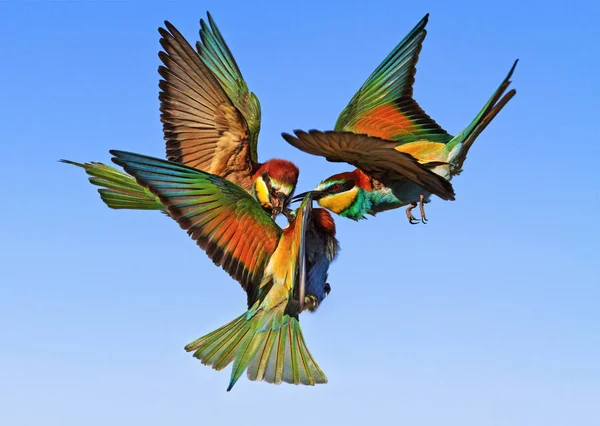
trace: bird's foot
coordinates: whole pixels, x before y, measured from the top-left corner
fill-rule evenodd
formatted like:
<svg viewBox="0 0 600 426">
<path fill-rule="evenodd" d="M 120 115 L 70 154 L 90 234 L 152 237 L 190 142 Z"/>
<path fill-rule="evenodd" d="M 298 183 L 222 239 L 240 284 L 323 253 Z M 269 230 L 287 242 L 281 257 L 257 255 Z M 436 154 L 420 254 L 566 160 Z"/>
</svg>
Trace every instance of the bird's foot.
<svg viewBox="0 0 600 426">
<path fill-rule="evenodd" d="M 425 224 L 429 221 L 428 220 L 425 214 L 424 205 L 424 198 L 425 198 L 423 194 L 420 195 L 420 200 L 419 205 L 421 217 L 421 222 Z"/>
<path fill-rule="evenodd" d="M 316 310 L 319 305 L 319 302 L 316 296 L 310 294 L 304 297 L 304 309 L 313 312 Z"/>
<path fill-rule="evenodd" d="M 406 209 L 406 214 L 410 224 L 418 224 L 419 222 L 419 220 L 418 220 L 413 216 L 412 211 L 416 206 L 417 208 L 417 204 L 418 203 L 414 202 Z"/>
</svg>

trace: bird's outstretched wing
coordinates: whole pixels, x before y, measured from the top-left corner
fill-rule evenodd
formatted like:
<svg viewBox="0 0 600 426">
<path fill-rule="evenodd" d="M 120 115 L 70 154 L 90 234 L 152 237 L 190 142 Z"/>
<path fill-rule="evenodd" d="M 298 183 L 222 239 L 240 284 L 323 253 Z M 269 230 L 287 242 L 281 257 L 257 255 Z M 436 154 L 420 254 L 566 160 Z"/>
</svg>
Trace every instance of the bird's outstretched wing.
<svg viewBox="0 0 600 426">
<path fill-rule="evenodd" d="M 282 232 L 280 228 L 250 195 L 238 186 L 218 176 L 200 171 L 177 163 L 122 151 L 112 150 L 113 162 L 123 167 L 125 171 L 136 179 L 139 184 L 147 188 L 160 199 L 161 203 L 167 207 L 170 214 L 191 237 L 203 249 L 216 265 L 220 266 L 242 285 L 247 292 L 249 305 L 255 302 L 267 262 L 277 247 Z"/>
<path fill-rule="evenodd" d="M 235 106 L 245 118 L 249 128 L 250 139 L 249 139 L 251 158 L 254 163 L 258 163 L 257 152 L 258 135 L 260 130 L 261 112 L 259 100 L 255 94 L 250 91 L 232 54 L 210 13 L 207 12 L 208 26 L 204 20 L 200 21 L 201 28 L 200 32 L 201 42 L 196 43 L 197 50 L 204 63 L 211 71 Z"/>
<path fill-rule="evenodd" d="M 390 180 L 407 179 L 416 183 L 426 190 L 445 200 L 454 200 L 454 191 L 450 182 L 434 173 L 416 160 L 411 155 L 396 151 L 393 144 L 378 138 L 344 132 L 321 131 L 313 130 L 306 132 L 299 130 L 294 130 L 296 137 L 283 132 L 282 137 L 289 143 L 299 149 L 308 153 L 325 157 L 330 162 L 345 162 L 353 165 L 379 181 L 386 182 Z"/>
<path fill-rule="evenodd" d="M 214 74 L 199 55 L 172 24 L 165 22 L 166 29 L 158 28 L 162 38 L 160 42 L 164 50 L 158 53 L 164 65 L 159 67 L 159 72 L 162 77 L 160 84 L 161 117 L 166 143 L 167 158 L 204 171 L 226 177 L 235 173 L 251 175 L 255 168 L 257 160 L 256 145 L 260 119 L 260 109 L 254 95 L 247 95 L 250 99 L 246 106 L 241 101 L 243 90 L 232 91 L 229 86 L 224 84 L 225 74 Z M 212 64 L 228 64 L 222 66 L 230 66 L 235 63 L 230 55 L 213 60 Z M 223 40 L 214 26 L 215 34 L 204 28 L 205 34 L 211 34 L 215 40 Z M 231 70 L 239 79 L 236 84 L 247 89 L 240 74 Z M 203 52 L 206 57 L 211 51 L 207 47 Z M 251 103 L 256 113 L 251 113 Z M 225 52 L 230 51 L 224 46 Z"/>
<path fill-rule="evenodd" d="M 407 142 L 424 141 L 447 143 L 452 137 L 424 112 L 412 97 L 416 71 L 416 66 L 426 33 L 425 27 L 430 15 L 426 15 L 394 49 L 373 72 L 354 96 L 338 118 L 334 130 L 344 131 L 378 137 L 387 140 Z"/>
</svg>

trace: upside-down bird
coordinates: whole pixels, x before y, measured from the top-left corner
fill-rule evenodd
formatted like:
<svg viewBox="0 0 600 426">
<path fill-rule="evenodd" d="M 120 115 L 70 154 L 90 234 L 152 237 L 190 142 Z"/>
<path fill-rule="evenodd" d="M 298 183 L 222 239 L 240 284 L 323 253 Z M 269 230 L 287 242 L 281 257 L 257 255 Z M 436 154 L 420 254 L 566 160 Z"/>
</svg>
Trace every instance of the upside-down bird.
<svg viewBox="0 0 600 426">
<path fill-rule="evenodd" d="M 219 371 L 233 362 L 230 382 L 227 391 L 231 389 L 245 370 L 250 380 L 261 380 L 277 384 L 283 382 L 308 385 L 327 382 L 327 378 L 308 351 L 297 319 L 303 308 L 308 253 L 304 235 L 311 222 L 320 223 L 320 215 L 311 215 L 311 193 L 307 196 L 287 227 L 282 230 L 267 212 L 243 189 L 224 178 L 173 162 L 121 151 L 111 151 L 115 163 L 119 165 L 141 185 L 155 195 L 168 210 L 169 214 L 212 259 L 241 284 L 247 295 L 248 310 L 226 325 L 188 344 L 185 349 L 206 364 Z M 329 229 L 332 225 L 326 220 L 323 226 Z"/>
<path fill-rule="evenodd" d="M 353 171 L 337 174 L 325 179 L 317 186 L 316 191 L 327 191 L 329 195 L 322 197 L 318 204 L 341 216 L 356 220 L 365 218 L 367 214 L 374 215 L 379 212 L 408 205 L 406 213 L 410 223 L 418 223 L 411 211 L 420 203 L 421 222 L 427 222 L 423 204 L 430 201 L 431 191 L 422 185 L 406 179 L 387 166 L 373 151 L 394 151 L 409 154 L 448 182 L 461 172 L 468 152 L 474 141 L 498 113 L 517 92 L 513 89 L 505 94 L 517 62 L 513 65 L 505 79 L 472 122 L 461 132 L 454 137 L 450 135 L 425 113 L 413 98 L 413 87 L 417 61 L 426 33 L 425 27 L 428 20 L 427 14 L 380 64 L 350 101 L 337 120 L 334 131 L 322 132 L 315 130 L 307 132 L 295 130 L 295 136 L 283 133 L 284 139 L 294 146 L 308 153 L 326 157 L 329 161 L 349 163 L 358 168 Z"/>
</svg>

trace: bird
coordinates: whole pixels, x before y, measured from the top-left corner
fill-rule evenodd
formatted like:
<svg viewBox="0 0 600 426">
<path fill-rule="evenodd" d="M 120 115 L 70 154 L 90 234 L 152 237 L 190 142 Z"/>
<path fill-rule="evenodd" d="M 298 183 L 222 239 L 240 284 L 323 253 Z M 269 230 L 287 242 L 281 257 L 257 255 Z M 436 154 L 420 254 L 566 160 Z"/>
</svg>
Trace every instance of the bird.
<svg viewBox="0 0 600 426">
<path fill-rule="evenodd" d="M 329 195 L 320 198 L 319 205 L 343 217 L 355 220 L 365 219 L 367 215 L 374 215 L 380 212 L 408 205 L 406 215 L 411 224 L 419 223 L 411 212 L 419 203 L 422 223 L 427 223 L 424 204 L 430 202 L 430 196 L 433 192 L 418 182 L 407 180 L 388 167 L 375 152 L 394 151 L 411 155 L 421 164 L 448 182 L 462 171 L 467 154 L 477 137 L 517 92 L 514 88 L 505 94 L 518 61 L 516 60 L 505 79 L 470 124 L 456 136 L 452 136 L 430 118 L 413 98 L 413 87 L 419 54 L 427 32 L 425 28 L 429 17 L 428 13 L 393 50 L 375 70 L 353 97 L 338 119 L 333 131 L 295 130 L 293 135 L 282 133 L 283 138 L 294 147 L 311 154 L 325 157 L 328 161 L 348 163 L 358 168 L 352 171 L 335 174 L 321 181 L 315 191 L 328 191 Z"/>
<path fill-rule="evenodd" d="M 225 41 L 211 15 L 207 13 L 208 24 L 201 18 L 200 25 L 201 42 L 197 42 L 197 54 L 173 24 L 165 22 L 166 29 L 159 29 L 163 50 L 158 54 L 164 65 L 158 69 L 163 79 L 159 84 L 163 127 L 167 148 L 167 159 L 221 176 L 241 187 L 251 194 L 274 219 L 281 213 L 292 217 L 296 213 L 287 206 L 297 184 L 299 171 L 296 165 L 286 160 L 272 159 L 263 164 L 256 162 L 257 138 L 260 126 L 260 106 L 257 96 L 250 92 Z M 169 211 L 159 198 L 123 171 L 100 162 L 80 163 L 63 159 L 62 162 L 83 168 L 89 176 L 90 182 L 99 187 L 100 196 L 106 205 L 114 209 L 158 210 L 169 215 Z M 306 299 L 308 311 L 315 311 L 332 287 L 326 282 L 328 266 L 335 259 L 339 244 L 335 237 L 335 224 L 330 214 L 322 209 L 314 209 L 311 213 L 314 217 L 307 229 L 307 255 L 309 272 Z M 222 112 L 231 123 L 228 127 L 223 124 Z"/>
<path fill-rule="evenodd" d="M 285 210 L 296 187 L 299 174 L 299 168 L 292 162 L 277 158 L 259 163 L 257 149 L 261 118 L 260 104 L 256 95 L 250 91 L 230 50 L 211 15 L 207 13 L 208 24 L 200 19 L 200 39 L 195 50 L 171 22 L 165 21 L 165 28 L 159 28 L 161 47 L 159 57 L 163 64 L 158 70 L 161 77 L 159 98 L 164 137 L 166 141 L 166 158 L 225 178 L 247 191 L 274 217 Z M 83 168 L 90 177 L 90 182 L 101 187 L 99 191 L 102 199 L 109 207 L 116 209 L 167 210 L 151 193 L 138 185 L 135 180 L 116 168 L 99 162 L 81 163 L 68 160 L 59 161 Z"/>
<path fill-rule="evenodd" d="M 327 378 L 308 350 L 299 325 L 299 314 L 304 310 L 303 297 L 307 278 L 307 260 L 305 231 L 312 223 L 319 223 L 323 214 L 312 215 L 312 193 L 307 195 L 287 227 L 281 229 L 273 219 L 247 191 L 223 177 L 205 172 L 176 162 L 118 150 L 110 150 L 114 163 L 120 166 L 142 186 L 155 195 L 168 210 L 170 215 L 206 253 L 211 260 L 239 282 L 247 294 L 247 311 L 222 327 L 186 345 L 184 349 L 206 364 L 219 371 L 233 362 L 231 377 L 227 390 L 231 390 L 245 370 L 250 380 L 260 380 L 277 384 L 284 382 L 307 385 L 326 383 Z M 324 227 L 329 228 L 333 222 L 331 215 L 326 211 Z"/>
<path fill-rule="evenodd" d="M 163 50 L 158 55 L 164 65 L 159 67 L 160 83 L 161 118 L 166 145 L 167 159 L 224 177 L 251 193 L 264 208 L 275 217 L 280 213 L 289 214 L 292 210 L 287 208 L 296 187 L 299 171 L 296 165 L 286 160 L 273 159 L 263 163 L 257 163 L 257 144 L 260 127 L 260 106 L 257 96 L 250 92 L 232 55 L 212 16 L 207 13 L 208 24 L 201 19 L 200 39 L 196 52 L 176 28 L 166 20 L 164 28 L 159 28 Z M 111 208 L 120 209 L 166 210 L 155 197 L 118 169 L 98 162 L 80 163 L 69 160 L 60 161 L 86 169 L 90 182 L 101 187 L 99 191 L 103 201 Z M 400 175 L 419 184 L 431 192 L 445 199 L 453 198 L 453 190 L 449 183 L 418 163 L 409 153 L 385 152 L 382 159 Z"/>
</svg>

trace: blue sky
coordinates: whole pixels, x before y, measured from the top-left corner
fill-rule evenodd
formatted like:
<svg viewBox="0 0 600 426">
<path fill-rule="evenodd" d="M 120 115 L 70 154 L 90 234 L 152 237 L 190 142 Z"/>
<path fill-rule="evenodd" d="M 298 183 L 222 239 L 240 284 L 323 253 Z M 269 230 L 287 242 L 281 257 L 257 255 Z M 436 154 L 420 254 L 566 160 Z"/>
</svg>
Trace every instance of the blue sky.
<svg viewBox="0 0 600 426">
<path fill-rule="evenodd" d="M 600 272 L 600 189 L 597 160 L 600 145 L 596 139 L 599 107 L 598 56 L 600 7 L 594 2 L 523 2 L 510 0 L 492 5 L 476 2 L 396 2 L 304 2 L 293 5 L 261 2 L 16 2 L 0 4 L 3 165 L 0 169 L 4 210 L 0 236 L 2 282 L 0 304 L 0 424 L 13 426 L 217 424 L 301 424 L 508 425 L 597 425 L 600 421 Z M 309 347 L 331 382 L 314 388 L 248 382 L 243 377 L 231 393 L 225 392 L 230 372 L 214 372 L 183 351 L 183 345 L 238 316 L 245 309 L 245 296 L 237 284 L 211 263 L 175 223 L 157 213 L 113 211 L 105 208 L 81 171 L 58 163 L 58 159 L 109 161 L 108 149 L 119 148 L 163 157 L 164 146 L 158 108 L 158 27 L 167 18 L 193 41 L 206 10 L 212 11 L 249 84 L 262 102 L 263 120 L 259 151 L 262 160 L 276 156 L 294 160 L 301 169 L 299 190 L 308 190 L 324 177 L 350 168 L 296 151 L 278 135 L 296 128 L 332 129 L 337 116 L 368 75 L 425 13 L 432 13 L 418 68 L 415 97 L 428 113 L 453 134 L 467 125 L 503 78 L 515 59 L 521 58 L 512 81 L 519 93 L 474 144 L 462 175 L 455 179 L 456 202 L 433 201 L 428 207 L 429 224 L 409 226 L 401 209 L 362 222 L 336 221 L 343 250 L 330 272 L 331 294 L 317 314 L 300 317 Z"/>
</svg>

